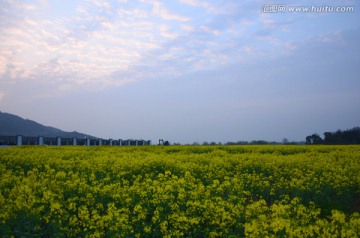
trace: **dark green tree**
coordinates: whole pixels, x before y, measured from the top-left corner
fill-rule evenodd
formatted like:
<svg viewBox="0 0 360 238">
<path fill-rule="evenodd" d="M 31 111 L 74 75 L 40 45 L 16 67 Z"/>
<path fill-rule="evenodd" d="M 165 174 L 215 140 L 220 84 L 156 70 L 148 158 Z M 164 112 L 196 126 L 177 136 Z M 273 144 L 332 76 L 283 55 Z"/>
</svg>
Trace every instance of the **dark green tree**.
<svg viewBox="0 0 360 238">
<path fill-rule="evenodd" d="M 360 127 L 355 127 L 355 128 L 348 130 L 343 131 L 339 130 L 338 130 L 335 132 L 325 132 L 324 135 L 324 143 L 327 144 L 360 144 Z"/>
<path fill-rule="evenodd" d="M 323 144 L 323 140 L 322 139 L 319 135 L 315 133 L 316 134 L 313 134 L 309 136 L 306 137 L 306 141 L 305 143 L 309 145 L 318 144 Z"/>
</svg>

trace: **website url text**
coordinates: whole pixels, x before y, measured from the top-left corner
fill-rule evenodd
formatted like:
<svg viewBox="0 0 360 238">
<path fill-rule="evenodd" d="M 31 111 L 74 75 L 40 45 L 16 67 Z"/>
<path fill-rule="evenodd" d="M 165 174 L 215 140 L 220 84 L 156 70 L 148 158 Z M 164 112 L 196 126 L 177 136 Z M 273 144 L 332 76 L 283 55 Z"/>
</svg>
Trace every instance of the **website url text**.
<svg viewBox="0 0 360 238">
<path fill-rule="evenodd" d="M 299 12 L 320 13 L 327 13 L 331 12 L 338 13 L 343 13 L 354 12 L 354 6 L 330 6 L 326 5 L 316 6 L 315 5 L 309 6 L 289 6 L 282 4 L 265 4 L 267 5 L 262 5 L 261 10 L 264 13 L 280 13 L 291 12 L 295 13 Z"/>
</svg>

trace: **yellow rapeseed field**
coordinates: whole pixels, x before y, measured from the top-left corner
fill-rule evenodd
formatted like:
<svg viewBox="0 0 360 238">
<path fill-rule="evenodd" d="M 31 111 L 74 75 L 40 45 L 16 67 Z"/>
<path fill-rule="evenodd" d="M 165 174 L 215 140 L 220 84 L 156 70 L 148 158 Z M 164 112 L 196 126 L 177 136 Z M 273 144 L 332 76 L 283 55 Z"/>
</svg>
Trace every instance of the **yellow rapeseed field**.
<svg viewBox="0 0 360 238">
<path fill-rule="evenodd" d="M 0 149 L 0 237 L 6 237 L 357 237 L 360 231 L 360 146 L 270 146 L 189 146 L 97 147 L 11 147 Z"/>
</svg>

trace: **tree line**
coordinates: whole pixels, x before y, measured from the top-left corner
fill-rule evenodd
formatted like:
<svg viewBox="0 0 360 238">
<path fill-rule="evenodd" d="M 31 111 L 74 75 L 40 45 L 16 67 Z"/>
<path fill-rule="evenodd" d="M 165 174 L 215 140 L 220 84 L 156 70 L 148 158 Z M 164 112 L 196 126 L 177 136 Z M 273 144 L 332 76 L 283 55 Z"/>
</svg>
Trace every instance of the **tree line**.
<svg viewBox="0 0 360 238">
<path fill-rule="evenodd" d="M 194 142 L 192 144 L 170 143 L 166 145 L 192 145 L 196 146 L 203 145 L 207 146 L 226 145 L 277 145 L 281 144 L 286 145 L 314 145 L 318 144 L 335 145 L 358 144 L 360 144 L 360 127 L 354 127 L 354 128 L 342 131 L 343 130 L 338 130 L 335 132 L 324 132 L 324 139 L 319 134 L 315 133 L 306 137 L 305 141 L 290 141 L 285 137 L 281 142 L 261 140 L 245 141 L 237 141 L 235 142 L 231 141 L 223 143 L 221 142 L 215 143 L 217 142 L 208 142 L 206 141 L 202 143 Z"/>
<path fill-rule="evenodd" d="M 324 138 L 322 138 L 317 134 L 316 133 L 308 136 L 307 135 L 305 143 L 308 144 L 327 144 L 331 145 L 352 144 L 360 144 L 360 127 L 354 127 L 354 128 L 342 131 L 340 130 L 335 131 L 337 132 L 325 132 L 324 134 Z"/>
<path fill-rule="evenodd" d="M 262 140 L 244 141 L 237 141 L 235 142 L 231 141 L 223 143 L 221 142 L 215 143 L 217 142 L 208 142 L 206 141 L 202 143 L 196 142 L 191 143 L 193 144 L 185 144 L 177 143 L 173 143 L 173 145 L 184 145 L 191 146 L 189 145 L 197 146 L 204 145 L 204 146 L 231 145 L 268 145 L 287 144 L 291 145 L 300 144 L 304 144 L 304 142 L 291 142 L 284 138 L 282 142 L 270 141 Z"/>
</svg>

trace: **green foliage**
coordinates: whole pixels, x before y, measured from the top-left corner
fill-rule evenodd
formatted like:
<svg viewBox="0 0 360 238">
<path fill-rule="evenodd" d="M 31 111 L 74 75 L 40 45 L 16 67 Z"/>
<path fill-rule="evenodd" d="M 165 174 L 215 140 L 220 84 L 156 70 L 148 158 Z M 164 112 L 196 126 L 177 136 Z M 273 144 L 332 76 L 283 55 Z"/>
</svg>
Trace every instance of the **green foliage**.
<svg viewBox="0 0 360 238">
<path fill-rule="evenodd" d="M 356 237 L 360 232 L 360 146 L 265 146 L 183 146 L 161 147 L 156 146 L 138 147 L 25 147 L 6 148 L 0 150 L 0 237 Z"/>
</svg>

